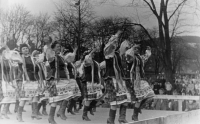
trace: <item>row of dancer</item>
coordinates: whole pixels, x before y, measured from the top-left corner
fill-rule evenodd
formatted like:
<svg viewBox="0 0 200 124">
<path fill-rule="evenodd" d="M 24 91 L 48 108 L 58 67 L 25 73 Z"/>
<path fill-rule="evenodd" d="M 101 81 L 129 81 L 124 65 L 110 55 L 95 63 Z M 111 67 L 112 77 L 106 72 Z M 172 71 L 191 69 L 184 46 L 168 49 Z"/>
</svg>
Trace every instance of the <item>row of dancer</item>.
<svg viewBox="0 0 200 124">
<path fill-rule="evenodd" d="M 84 100 L 83 120 L 90 121 L 87 115 L 88 111 L 93 115 L 92 108 L 96 105 L 97 101 L 95 100 L 100 98 L 102 94 L 101 90 L 100 77 L 95 79 L 93 74 L 86 76 L 82 78 L 81 76 L 77 77 L 78 73 L 77 72 L 77 67 L 84 67 L 85 71 L 84 72 L 88 70 L 89 73 L 92 69 L 96 76 L 96 71 L 98 71 L 98 77 L 100 70 L 97 63 L 92 66 L 93 68 L 88 67 L 79 62 L 79 64 L 75 66 L 73 62 L 76 54 L 76 49 L 71 53 L 67 50 L 64 51 L 59 42 L 56 41 L 52 43 L 51 37 L 50 39 L 49 37 L 44 48 L 44 52 L 40 55 L 38 51 L 34 51 L 31 55 L 27 44 L 20 44 L 20 51 L 6 49 L 2 51 L 2 57 L 1 65 L 2 77 L 1 86 L 3 93 L 1 97 L 1 107 L 3 104 L 3 109 L 1 114 L 1 118 L 4 117 L 8 119 L 9 106 L 11 103 L 15 103 L 15 110 L 17 113 L 17 119 L 19 122 L 23 122 L 22 115 L 23 109 L 26 101 L 31 101 L 32 111 L 31 118 L 36 119 L 42 119 L 39 111 L 42 105 L 43 107 L 43 114 L 47 116 L 46 107 L 46 103 L 47 99 L 50 104 L 49 120 L 48 118 L 49 123 L 56 124 L 54 117 L 57 104 L 61 105 L 56 115 L 63 120 L 67 119 L 65 112 L 68 105 L 68 111 L 72 114 L 76 114 L 72 111 L 72 107 L 76 104 L 77 99 L 81 101 L 82 96 L 90 100 Z M 87 86 L 87 82 L 93 82 L 96 81 L 95 85 Z M 82 59 L 81 62 L 83 61 L 86 63 L 87 59 Z M 90 93 L 86 93 L 87 89 Z M 93 76 L 93 78 L 87 78 Z M 92 87 L 92 91 L 89 90 Z M 98 98 L 97 98 L 96 94 L 98 94 Z M 81 105 L 80 103 L 79 107 L 80 109 Z"/>
<path fill-rule="evenodd" d="M 56 124 L 54 117 L 57 105 L 60 104 L 60 108 L 57 115 L 63 120 L 67 119 L 65 112 L 68 103 L 70 100 L 70 110 L 77 99 L 83 98 L 83 105 L 84 107 L 82 116 L 83 120 L 90 121 L 87 114 L 91 109 L 91 103 L 96 104 L 97 100 L 101 99 L 106 95 L 110 104 L 109 116 L 107 120 L 107 124 L 114 124 L 116 114 L 117 106 L 120 105 L 119 116 L 118 123 L 127 123 L 126 114 L 127 105 L 134 102 L 135 105 L 132 119 L 138 122 L 138 114 L 141 113 L 141 108 L 144 103 L 150 101 L 155 94 L 149 85 L 144 79 L 144 72 L 143 68 L 145 63 L 151 54 L 151 50 L 148 46 L 145 55 L 139 55 L 139 46 L 137 45 L 131 46 L 129 42 L 124 40 L 120 45 L 118 41 L 122 32 L 118 31 L 115 35 L 111 36 L 108 42 L 105 46 L 104 51 L 105 61 L 101 63 L 96 62 L 93 58 L 93 55 L 96 49 L 94 49 L 89 53 L 84 55 L 81 60 L 74 62 L 77 48 L 72 52 L 64 51 L 60 43 L 56 41 L 52 43 L 52 39 L 50 37 L 47 41 L 42 54 L 35 52 L 31 55 L 29 53 L 29 47 L 25 44 L 20 45 L 20 51 L 21 55 L 16 51 L 12 51 L 5 50 L 2 54 L 2 63 L 1 61 L 2 73 L 6 75 L 2 77 L 2 88 L 4 97 L 1 102 L 5 106 L 18 100 L 19 102 L 19 106 L 17 110 L 17 119 L 21 122 L 23 122 L 22 115 L 23 108 L 27 100 L 32 100 L 32 118 L 41 119 L 38 110 L 47 99 L 50 104 L 50 109 L 48 121 L 52 124 Z M 13 94 L 8 92 L 10 88 L 9 85 L 5 85 L 7 81 L 12 87 L 16 84 L 14 88 Z M 7 61 L 14 61 L 18 66 L 10 64 L 11 65 L 6 65 Z M 101 69 L 105 69 L 105 74 L 100 73 Z M 2 113 L 5 116 L 8 107 L 5 107 L 5 112 Z M 18 76 L 6 76 L 7 73 Z M 106 90 L 102 93 L 102 84 Z M 104 78 L 103 85 L 101 81 L 101 78 Z M 9 67 L 12 69 L 7 69 L 4 67 Z M 13 97 L 16 92 L 17 94 L 13 99 Z M 10 56 L 10 58 L 5 56 Z"/>
</svg>

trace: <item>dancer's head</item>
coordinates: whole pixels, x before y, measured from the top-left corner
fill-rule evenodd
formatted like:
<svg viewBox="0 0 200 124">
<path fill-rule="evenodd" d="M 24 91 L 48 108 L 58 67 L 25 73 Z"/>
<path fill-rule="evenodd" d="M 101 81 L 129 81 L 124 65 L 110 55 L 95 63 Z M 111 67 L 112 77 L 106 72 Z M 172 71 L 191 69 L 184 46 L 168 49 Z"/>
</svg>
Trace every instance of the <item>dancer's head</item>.
<svg viewBox="0 0 200 124">
<path fill-rule="evenodd" d="M 28 55 L 29 53 L 29 46 L 28 45 L 24 43 L 25 44 L 20 44 L 20 52 L 24 55 Z"/>
<path fill-rule="evenodd" d="M 59 42 L 57 41 L 56 41 L 52 43 L 51 46 L 51 47 L 56 54 L 59 54 L 61 51 L 61 46 Z"/>
</svg>

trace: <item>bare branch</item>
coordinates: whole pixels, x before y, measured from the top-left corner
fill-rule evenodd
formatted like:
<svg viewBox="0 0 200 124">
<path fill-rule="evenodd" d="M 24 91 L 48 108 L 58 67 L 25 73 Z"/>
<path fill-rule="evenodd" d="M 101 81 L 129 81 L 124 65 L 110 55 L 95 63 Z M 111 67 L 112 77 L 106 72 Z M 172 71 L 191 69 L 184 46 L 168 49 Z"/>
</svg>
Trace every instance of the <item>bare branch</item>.
<svg viewBox="0 0 200 124">
<path fill-rule="evenodd" d="M 187 0 L 183 0 L 181 3 L 180 2 L 174 11 L 173 11 L 171 15 L 170 15 L 168 20 L 170 20 L 179 8 L 184 5 Z"/>
</svg>

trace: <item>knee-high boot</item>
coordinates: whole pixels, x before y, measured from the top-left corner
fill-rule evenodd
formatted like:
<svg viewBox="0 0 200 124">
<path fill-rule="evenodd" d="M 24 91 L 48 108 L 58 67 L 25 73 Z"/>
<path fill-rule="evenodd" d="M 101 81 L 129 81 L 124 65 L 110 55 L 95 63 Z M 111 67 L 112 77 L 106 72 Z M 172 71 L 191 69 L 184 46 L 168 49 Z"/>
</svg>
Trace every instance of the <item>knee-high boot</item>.
<svg viewBox="0 0 200 124">
<path fill-rule="evenodd" d="M 31 118 L 34 119 L 34 118 L 38 120 L 41 119 L 42 119 L 42 118 L 38 116 L 38 110 L 37 106 L 38 108 L 38 103 L 36 102 L 32 102 L 32 113 Z"/>
<path fill-rule="evenodd" d="M 141 112 L 140 108 L 134 107 L 134 111 L 132 116 L 132 120 L 137 121 L 138 121 L 138 116 L 140 112 L 141 114 Z"/>
<path fill-rule="evenodd" d="M 94 115 L 93 110 L 94 107 L 95 109 L 97 101 L 93 100 L 90 104 L 89 106 L 89 110 L 91 115 Z"/>
<path fill-rule="evenodd" d="M 77 108 L 77 101 L 75 99 L 74 105 L 73 103 L 74 113 L 78 113 L 79 111 Z"/>
<path fill-rule="evenodd" d="M 14 113 L 17 113 L 19 105 L 19 100 L 16 100 L 15 106 Z"/>
<path fill-rule="evenodd" d="M 71 115 L 75 115 L 75 114 L 72 110 L 74 103 L 75 105 L 75 100 L 73 99 L 72 98 L 69 102 L 69 103 L 68 107 L 67 112 L 73 114 Z"/>
<path fill-rule="evenodd" d="M 79 102 L 79 109 L 78 107 L 79 110 L 82 109 L 82 105 L 83 107 L 82 102 L 82 98 L 80 98 L 78 102 Z"/>
<path fill-rule="evenodd" d="M 9 107 L 10 109 L 10 102 L 7 106 L 7 114 L 13 114 L 11 113 Z"/>
<path fill-rule="evenodd" d="M 0 105 L 0 119 L 3 119 L 1 113 L 1 106 L 3 105 Z"/>
<path fill-rule="evenodd" d="M 8 104 L 4 104 L 2 112 L 2 116 L 6 118 L 7 119 L 11 119 L 7 116 L 8 108 Z"/>
<path fill-rule="evenodd" d="M 47 106 L 45 99 L 43 102 L 42 100 L 42 105 L 43 109 L 42 110 L 42 114 L 46 116 L 48 115 L 46 109 L 46 104 Z"/>
<path fill-rule="evenodd" d="M 51 107 L 50 110 L 49 116 L 48 120 L 50 124 L 57 124 L 54 119 L 55 111 L 56 111 L 56 107 Z"/>
<path fill-rule="evenodd" d="M 119 115 L 119 119 L 118 120 L 120 124 L 124 123 L 128 123 L 128 121 L 126 119 L 126 114 L 127 106 L 122 105 L 120 106 Z"/>
<path fill-rule="evenodd" d="M 24 122 L 22 118 L 23 107 L 21 106 L 18 107 L 17 115 L 16 119 L 20 122 Z"/>
<path fill-rule="evenodd" d="M 115 124 L 116 110 L 114 110 L 110 109 L 109 114 L 109 118 L 107 120 L 107 124 Z"/>
<path fill-rule="evenodd" d="M 89 110 L 89 106 L 84 106 L 83 112 L 82 119 L 87 121 L 91 121 L 88 117 L 87 113 Z"/>
<path fill-rule="evenodd" d="M 64 101 L 60 101 L 58 102 L 59 108 L 57 113 L 57 117 L 61 116 L 60 115 L 62 103 Z"/>
<path fill-rule="evenodd" d="M 66 120 L 67 118 L 65 114 L 65 112 L 67 105 L 67 101 L 65 100 L 64 99 L 60 107 L 60 111 L 59 114 L 56 115 L 62 119 L 62 120 Z"/>
<path fill-rule="evenodd" d="M 42 105 L 42 103 L 38 103 L 37 110 L 37 115 L 42 116 L 41 112 L 40 114 L 40 109 Z"/>
</svg>

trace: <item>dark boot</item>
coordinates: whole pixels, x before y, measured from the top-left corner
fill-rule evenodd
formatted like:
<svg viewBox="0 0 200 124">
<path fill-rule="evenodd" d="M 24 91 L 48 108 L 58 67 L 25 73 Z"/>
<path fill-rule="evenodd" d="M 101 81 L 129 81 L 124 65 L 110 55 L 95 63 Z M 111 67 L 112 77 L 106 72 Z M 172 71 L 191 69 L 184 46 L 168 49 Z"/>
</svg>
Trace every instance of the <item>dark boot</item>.
<svg viewBox="0 0 200 124">
<path fill-rule="evenodd" d="M 0 105 L 0 119 L 3 119 L 1 113 L 1 106 L 3 105 Z"/>
<path fill-rule="evenodd" d="M 73 114 L 71 115 L 75 115 L 75 114 L 72 110 L 74 103 L 75 105 L 75 100 L 73 99 L 72 98 L 69 102 L 69 103 L 68 107 L 67 112 Z"/>
<path fill-rule="evenodd" d="M 36 102 L 32 102 L 32 113 L 31 118 L 34 119 L 34 118 L 38 120 L 42 119 L 42 118 L 38 116 L 38 110 L 37 106 L 38 108 L 38 103 Z"/>
<path fill-rule="evenodd" d="M 67 102 L 68 101 L 64 100 L 61 105 L 60 108 L 60 114 L 59 115 L 62 120 L 66 120 L 67 118 L 65 114 L 65 111 L 67 106 Z"/>
<path fill-rule="evenodd" d="M 82 103 L 82 99 L 79 99 L 79 106 L 78 110 L 82 109 L 82 105 L 83 107 Z"/>
<path fill-rule="evenodd" d="M 107 124 L 115 124 L 116 110 L 114 110 L 110 109 L 109 114 L 109 118 L 107 120 Z"/>
<path fill-rule="evenodd" d="M 9 109 L 10 107 L 10 102 L 7 106 L 7 114 L 12 114 Z"/>
<path fill-rule="evenodd" d="M 122 105 L 120 106 L 119 115 L 119 119 L 118 120 L 120 124 L 124 123 L 128 123 L 128 121 L 126 119 L 126 114 L 127 106 Z"/>
<path fill-rule="evenodd" d="M 42 105 L 42 103 L 38 103 L 37 110 L 37 115 L 42 116 L 41 112 L 40 114 L 40 109 Z"/>
<path fill-rule="evenodd" d="M 79 110 L 77 108 L 77 102 L 76 100 L 73 106 L 74 110 L 74 113 L 79 113 Z"/>
<path fill-rule="evenodd" d="M 88 112 L 89 111 L 91 115 L 94 115 L 93 110 L 93 108 L 91 104 L 90 104 L 88 108 Z"/>
<path fill-rule="evenodd" d="M 55 111 L 56 111 L 56 107 L 51 107 L 50 110 L 49 116 L 48 120 L 50 124 L 57 124 L 54 119 Z"/>
<path fill-rule="evenodd" d="M 94 107 L 93 110 L 93 112 L 96 112 L 96 107 Z"/>
<path fill-rule="evenodd" d="M 134 107 L 134 112 L 132 118 L 132 120 L 137 121 L 138 121 L 138 115 L 141 111 L 140 108 L 138 108 Z"/>
<path fill-rule="evenodd" d="M 46 109 L 46 101 L 42 101 L 42 108 L 43 106 L 42 114 L 46 116 L 48 115 Z"/>
<path fill-rule="evenodd" d="M 15 106 L 14 113 L 17 113 L 19 105 L 19 100 L 16 100 Z"/>
<path fill-rule="evenodd" d="M 8 108 L 8 104 L 4 104 L 2 113 L 2 117 L 5 117 L 6 119 L 10 119 L 7 115 Z"/>
<path fill-rule="evenodd" d="M 57 104 L 59 105 L 59 109 L 57 113 L 57 117 L 61 116 L 60 115 L 62 103 L 64 101 L 61 101 Z"/>
<path fill-rule="evenodd" d="M 23 107 L 21 106 L 18 107 L 17 115 L 16 119 L 20 122 L 24 122 L 22 118 L 22 115 Z"/>
<path fill-rule="evenodd" d="M 94 115 L 93 111 L 94 113 L 93 108 L 95 108 L 96 107 L 97 101 L 93 100 L 90 104 L 89 109 L 91 115 Z"/>
<path fill-rule="evenodd" d="M 88 110 L 89 110 L 89 106 L 84 106 L 83 112 L 82 119 L 88 121 L 92 121 L 88 118 L 87 114 Z"/>
</svg>

